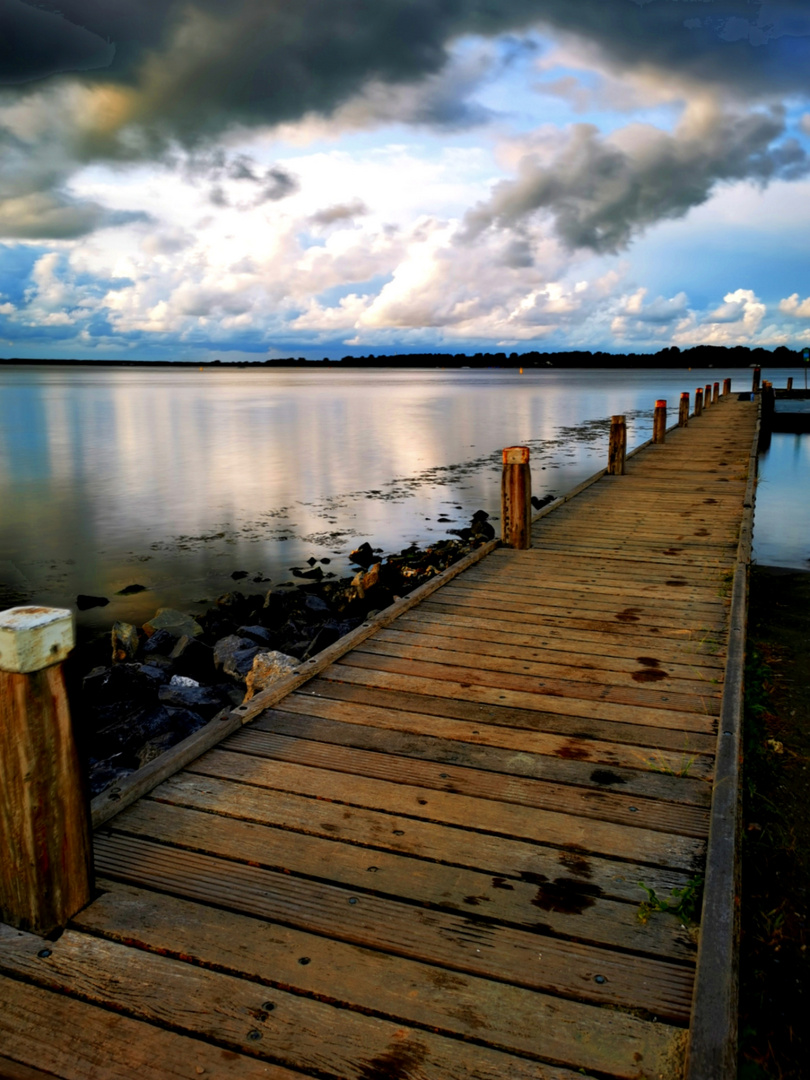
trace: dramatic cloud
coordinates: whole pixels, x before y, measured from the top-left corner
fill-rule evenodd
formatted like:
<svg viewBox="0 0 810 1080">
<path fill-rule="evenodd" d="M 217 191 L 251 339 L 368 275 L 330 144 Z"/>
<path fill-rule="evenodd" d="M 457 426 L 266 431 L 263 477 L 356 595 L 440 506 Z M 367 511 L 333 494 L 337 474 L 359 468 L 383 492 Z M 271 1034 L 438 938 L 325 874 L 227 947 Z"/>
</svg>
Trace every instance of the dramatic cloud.
<svg viewBox="0 0 810 1080">
<path fill-rule="evenodd" d="M 632 125 L 604 138 L 593 124 L 576 124 L 566 136 L 543 137 L 537 151 L 530 150 L 520 159 L 517 180 L 498 183 L 490 200 L 469 213 L 467 238 L 475 238 L 489 226 L 513 227 L 537 211 L 544 211 L 552 217 L 556 232 L 569 247 L 612 252 L 627 246 L 634 233 L 661 219 L 684 216 L 690 208 L 705 201 L 717 182 L 748 179 L 764 182 L 777 177 L 798 178 L 810 169 L 806 152 L 793 138 L 775 143 L 784 133 L 784 109 L 775 105 L 767 110 L 742 114 L 719 110 L 706 101 L 689 108 L 673 136 L 650 126 Z"/>
</svg>

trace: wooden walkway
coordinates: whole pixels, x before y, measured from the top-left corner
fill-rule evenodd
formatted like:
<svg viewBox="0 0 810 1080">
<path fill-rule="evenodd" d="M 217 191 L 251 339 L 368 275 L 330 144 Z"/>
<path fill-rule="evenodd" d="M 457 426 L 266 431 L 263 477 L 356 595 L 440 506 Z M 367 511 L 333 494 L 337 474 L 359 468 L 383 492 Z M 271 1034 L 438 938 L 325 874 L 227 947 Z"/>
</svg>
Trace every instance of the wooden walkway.
<svg viewBox="0 0 810 1080">
<path fill-rule="evenodd" d="M 96 834 L 97 897 L 55 942 L 0 926 L 0 1075 L 15 1080 L 167 1080 L 173 1078 L 420 1080 L 572 1080 L 579 1076 L 674 1079 L 683 1073 L 695 974 L 696 932 L 669 913 L 638 919 L 642 882 L 663 898 L 703 873 L 728 632 L 728 606 L 758 407 L 732 396 L 629 460 L 625 477 L 604 477 L 535 522 L 531 551 L 495 550 L 101 827 Z"/>
</svg>

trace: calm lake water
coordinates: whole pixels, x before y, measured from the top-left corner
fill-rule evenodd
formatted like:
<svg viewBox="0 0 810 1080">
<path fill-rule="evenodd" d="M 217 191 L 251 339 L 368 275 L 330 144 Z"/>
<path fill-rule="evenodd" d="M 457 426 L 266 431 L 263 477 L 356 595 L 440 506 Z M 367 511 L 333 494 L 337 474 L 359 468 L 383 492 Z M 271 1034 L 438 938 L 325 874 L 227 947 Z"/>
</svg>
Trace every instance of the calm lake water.
<svg viewBox="0 0 810 1080">
<path fill-rule="evenodd" d="M 733 390 L 750 390 L 749 370 L 604 371 L 392 370 L 140 369 L 1 366 L 0 381 L 0 607 L 29 601 L 72 607 L 79 592 L 110 597 L 111 604 L 79 614 L 80 624 L 103 626 L 118 618 L 141 622 L 163 604 L 194 611 L 231 587 L 255 592 L 285 580 L 309 558 L 324 559 L 324 571 L 345 574 L 347 553 L 365 539 L 387 552 L 444 538 L 480 508 L 488 511 L 498 529 L 500 449 L 509 444 L 528 444 L 532 451 L 533 493 L 560 495 L 605 464 L 610 414 L 627 414 L 630 447 L 649 439 L 655 398 L 667 398 L 673 415 L 681 392 L 731 375 Z M 776 436 L 762 462 L 755 540 L 759 560 L 809 568 L 810 547 L 808 491 L 808 437 Z M 135 582 L 148 591 L 124 598 L 114 594 Z M 770 370 L 769 377 L 780 387 L 791 372 Z M 234 586 L 233 571 L 247 571 L 249 576 Z"/>
</svg>

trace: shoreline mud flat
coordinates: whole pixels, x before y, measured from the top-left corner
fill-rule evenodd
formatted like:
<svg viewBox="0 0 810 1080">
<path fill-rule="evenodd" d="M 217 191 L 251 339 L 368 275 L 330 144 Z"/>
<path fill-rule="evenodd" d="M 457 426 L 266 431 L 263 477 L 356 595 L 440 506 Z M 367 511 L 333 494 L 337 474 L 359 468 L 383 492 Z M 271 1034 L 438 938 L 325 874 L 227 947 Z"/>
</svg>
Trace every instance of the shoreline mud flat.
<svg viewBox="0 0 810 1080">
<path fill-rule="evenodd" d="M 354 577 L 327 577 L 321 564 L 330 560 L 310 558 L 307 566 L 292 570 L 296 579 L 255 594 L 234 590 L 222 594 L 203 614 L 194 616 L 172 608 L 161 608 L 140 626 L 119 621 L 104 632 L 84 630 L 65 668 L 76 736 L 86 765 L 91 798 L 157 757 L 224 710 L 230 710 L 279 677 L 339 639 L 378 612 L 494 537 L 495 533 L 485 511 L 476 511 L 469 527 L 457 530 L 457 539 L 445 539 L 423 548 L 412 545 L 388 556 L 364 542 L 350 554 Z M 86 596 L 79 601 L 88 606 L 104 599 Z M 133 583 L 127 590 L 136 593 L 143 587 Z M 238 581 L 248 574 L 236 571 L 232 576 Z"/>
</svg>

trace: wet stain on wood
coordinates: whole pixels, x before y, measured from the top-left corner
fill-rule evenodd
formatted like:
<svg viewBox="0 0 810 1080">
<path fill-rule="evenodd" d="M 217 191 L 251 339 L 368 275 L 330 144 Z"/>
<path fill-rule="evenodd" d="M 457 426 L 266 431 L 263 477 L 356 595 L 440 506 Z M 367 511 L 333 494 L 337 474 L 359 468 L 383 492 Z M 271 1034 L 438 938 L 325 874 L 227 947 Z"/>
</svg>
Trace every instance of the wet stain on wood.
<svg viewBox="0 0 810 1080">
<path fill-rule="evenodd" d="M 637 682 L 642 683 L 648 683 L 660 681 L 668 677 L 666 672 L 658 668 L 646 668 L 632 674 L 632 679 Z"/>
<path fill-rule="evenodd" d="M 563 852 L 559 857 L 559 862 L 571 873 L 578 877 L 588 879 L 592 877 L 592 869 L 588 860 L 583 857 L 567 852 Z"/>
<path fill-rule="evenodd" d="M 609 769 L 595 769 L 590 775 L 590 779 L 594 782 L 601 785 L 624 784 L 628 781 L 623 777 Z"/>
<path fill-rule="evenodd" d="M 572 760 L 586 760 L 590 758 L 590 752 L 577 740 L 570 740 L 557 751 L 557 755 L 562 758 Z"/>
<path fill-rule="evenodd" d="M 640 656 L 636 658 L 636 662 L 646 667 L 656 668 L 659 667 L 661 662 L 657 658 L 646 656 Z"/>
<path fill-rule="evenodd" d="M 401 1046 L 394 1046 L 386 1052 L 365 1063 L 359 1063 L 358 1077 L 362 1080 L 413 1080 L 420 1074 L 419 1070 L 427 1055 L 426 1048 L 419 1043 L 406 1043 Z"/>
<path fill-rule="evenodd" d="M 615 616 L 618 621 L 625 622 L 634 622 L 639 621 L 639 616 L 640 608 L 630 607 L 620 612 Z"/>
<path fill-rule="evenodd" d="M 501 877 L 493 877 L 492 882 L 493 888 L 511 891 L 514 891 L 514 887 L 511 883 L 507 882 L 505 878 Z"/>
</svg>

